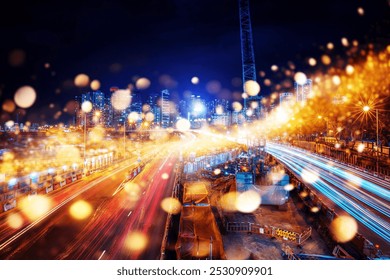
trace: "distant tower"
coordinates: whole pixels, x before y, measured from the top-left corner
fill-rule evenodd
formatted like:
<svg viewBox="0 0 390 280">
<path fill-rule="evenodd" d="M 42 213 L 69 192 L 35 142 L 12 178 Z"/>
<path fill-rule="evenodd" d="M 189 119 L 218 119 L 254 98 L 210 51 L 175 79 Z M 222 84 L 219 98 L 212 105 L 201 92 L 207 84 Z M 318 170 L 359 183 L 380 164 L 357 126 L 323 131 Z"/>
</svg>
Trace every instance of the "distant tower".
<svg viewBox="0 0 390 280">
<path fill-rule="evenodd" d="M 242 73 L 243 91 L 245 92 L 244 86 L 247 81 L 251 80 L 256 81 L 256 73 L 255 60 L 253 46 L 252 28 L 251 26 L 250 13 L 249 0 L 239 0 L 240 27 L 241 43 L 242 67 Z M 258 96 L 251 96 L 244 99 L 244 114 L 246 114 L 248 106 L 247 103 L 257 102 L 257 111 L 261 110 L 260 109 L 260 102 L 261 98 Z M 257 114 L 260 112 L 256 112 Z"/>
</svg>

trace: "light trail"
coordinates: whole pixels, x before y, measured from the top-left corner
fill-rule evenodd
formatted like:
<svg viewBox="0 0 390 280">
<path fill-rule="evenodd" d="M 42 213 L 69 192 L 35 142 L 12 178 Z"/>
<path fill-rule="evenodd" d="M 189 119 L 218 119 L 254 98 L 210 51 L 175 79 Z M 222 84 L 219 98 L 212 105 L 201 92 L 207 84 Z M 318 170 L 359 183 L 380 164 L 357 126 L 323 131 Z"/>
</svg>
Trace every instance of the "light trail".
<svg viewBox="0 0 390 280">
<path fill-rule="evenodd" d="M 278 159 L 297 175 L 302 178 L 302 171 L 316 173 L 321 177 L 309 184 L 369 229 L 387 242 L 390 242 L 390 222 L 389 224 L 390 210 L 389 204 L 390 194 L 389 187 L 385 182 L 380 185 L 368 181 L 369 177 L 365 176 L 362 178 L 358 176 L 359 172 L 355 172 L 355 169 L 333 162 L 330 166 L 327 160 L 307 152 L 303 152 L 292 147 L 271 143 L 267 143 L 266 151 Z"/>
</svg>

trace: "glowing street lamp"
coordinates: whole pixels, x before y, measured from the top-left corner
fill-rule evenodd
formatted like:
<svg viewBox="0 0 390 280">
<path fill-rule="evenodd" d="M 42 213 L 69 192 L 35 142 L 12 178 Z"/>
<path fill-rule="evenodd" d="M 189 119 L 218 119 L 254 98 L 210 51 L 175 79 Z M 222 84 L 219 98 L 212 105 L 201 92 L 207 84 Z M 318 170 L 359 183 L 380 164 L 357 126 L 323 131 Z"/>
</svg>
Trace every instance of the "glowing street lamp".
<svg viewBox="0 0 390 280">
<path fill-rule="evenodd" d="M 376 117 L 376 150 L 377 148 L 376 155 L 376 168 L 377 174 L 379 171 L 379 164 L 378 160 L 379 148 L 379 122 L 378 109 L 375 109 Z M 367 113 L 371 110 L 370 106 L 366 105 L 362 108 L 365 113 Z"/>
</svg>

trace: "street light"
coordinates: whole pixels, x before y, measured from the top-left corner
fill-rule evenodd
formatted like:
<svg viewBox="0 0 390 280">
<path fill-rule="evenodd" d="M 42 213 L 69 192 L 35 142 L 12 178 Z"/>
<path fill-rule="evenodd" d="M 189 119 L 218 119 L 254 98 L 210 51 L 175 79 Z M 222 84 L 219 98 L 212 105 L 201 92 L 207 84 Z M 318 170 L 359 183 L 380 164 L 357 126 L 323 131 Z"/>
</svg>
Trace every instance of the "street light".
<svg viewBox="0 0 390 280">
<path fill-rule="evenodd" d="M 378 109 L 375 109 L 376 119 L 376 170 L 378 174 L 379 172 L 379 164 L 378 160 L 379 150 L 379 120 Z M 369 112 L 371 110 L 370 106 L 366 105 L 362 108 L 365 113 Z"/>
</svg>

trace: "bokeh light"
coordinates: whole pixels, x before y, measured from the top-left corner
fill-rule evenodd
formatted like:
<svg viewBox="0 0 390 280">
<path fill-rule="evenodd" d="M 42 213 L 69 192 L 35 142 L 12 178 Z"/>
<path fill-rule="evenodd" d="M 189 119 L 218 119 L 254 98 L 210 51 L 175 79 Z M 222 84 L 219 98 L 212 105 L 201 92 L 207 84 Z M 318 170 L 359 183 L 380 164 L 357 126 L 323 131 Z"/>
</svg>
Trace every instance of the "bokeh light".
<svg viewBox="0 0 390 280">
<path fill-rule="evenodd" d="M 135 231 L 133 231 L 127 236 L 125 241 L 125 245 L 127 249 L 133 252 L 138 252 L 143 251 L 146 247 L 148 243 L 148 239 L 146 235 L 141 232 Z"/>
<path fill-rule="evenodd" d="M 191 83 L 195 85 L 199 83 L 199 78 L 195 76 L 191 78 Z"/>
<path fill-rule="evenodd" d="M 6 111 L 4 112 L 12 113 L 16 108 L 15 104 L 12 100 L 8 99 L 7 99 L 3 102 L 2 106 L 2 110 Z"/>
<path fill-rule="evenodd" d="M 172 214 L 176 214 L 180 213 L 181 209 L 181 204 L 178 199 L 171 197 L 165 197 L 161 202 L 161 208 L 166 212 Z"/>
<path fill-rule="evenodd" d="M 22 227 L 24 222 L 23 217 L 18 213 L 14 213 L 7 216 L 7 222 L 8 226 L 14 229 L 18 229 Z"/>
<path fill-rule="evenodd" d="M 344 216 L 339 216 L 337 217 L 331 222 L 330 227 L 330 231 L 332 234 L 334 240 L 338 242 L 343 243 L 350 241 L 354 238 L 357 233 L 358 229 L 358 225 L 355 219 L 350 216 L 346 216 L 342 215 Z"/>
<path fill-rule="evenodd" d="M 180 131 L 188 131 L 190 128 L 191 127 L 191 123 L 186 119 L 181 119 L 176 122 L 176 128 Z"/>
<path fill-rule="evenodd" d="M 250 96 L 257 96 L 260 91 L 260 86 L 257 82 L 252 80 L 249 80 L 244 83 L 244 87 L 245 93 L 246 93 Z"/>
<path fill-rule="evenodd" d="M 95 91 L 100 89 L 100 87 L 101 85 L 99 80 L 93 80 L 90 85 L 91 89 Z"/>
<path fill-rule="evenodd" d="M 74 79 L 74 84 L 78 87 L 87 87 L 89 84 L 90 79 L 88 75 L 81 73 L 82 74 L 78 74 Z"/>
<path fill-rule="evenodd" d="M 223 210 L 227 212 L 233 212 L 237 211 L 236 204 L 238 193 L 236 192 L 228 192 L 222 196 L 220 200 L 220 204 Z"/>
<path fill-rule="evenodd" d="M 21 86 L 16 92 L 14 96 L 14 100 L 17 106 L 21 107 L 22 108 L 27 108 L 31 107 L 34 103 L 36 99 L 36 93 L 34 89 L 30 86 Z"/>
<path fill-rule="evenodd" d="M 114 109 L 120 111 L 124 110 L 129 107 L 129 106 L 131 102 L 131 93 L 129 89 L 124 89 L 122 90 L 118 89 L 112 94 L 111 99 L 111 103 Z"/>
<path fill-rule="evenodd" d="M 135 84 L 135 85 L 137 89 L 144 90 L 150 87 L 151 83 L 151 81 L 147 78 L 143 77 L 138 79 L 137 80 Z"/>
<path fill-rule="evenodd" d="M 259 193 L 253 190 L 249 190 L 238 194 L 236 202 L 236 209 L 241 212 L 246 213 L 251 213 L 255 211 L 260 205 L 261 201 L 261 197 Z"/>
<path fill-rule="evenodd" d="M 312 183 L 316 182 L 319 178 L 318 174 L 315 173 L 311 171 L 309 171 L 305 169 L 304 169 L 301 174 L 302 179 L 306 182 L 311 184 Z"/>
<path fill-rule="evenodd" d="M 92 111 L 93 106 L 91 102 L 89 101 L 84 101 L 81 106 L 81 108 L 84 113 L 88 113 Z"/>
<path fill-rule="evenodd" d="M 294 79 L 296 83 L 300 85 L 304 85 L 306 83 L 307 79 L 306 75 L 302 72 L 298 72 L 294 75 Z"/>
<path fill-rule="evenodd" d="M 34 196 L 29 196 L 21 198 L 20 202 L 19 203 L 19 207 L 25 216 L 31 221 L 33 221 L 40 217 L 49 211 L 51 207 L 52 203 L 48 197 L 40 195 L 36 195 Z"/>
<path fill-rule="evenodd" d="M 69 211 L 69 212 L 72 217 L 73 218 L 77 220 L 83 220 L 87 218 L 92 214 L 93 210 L 92 206 L 87 202 L 83 200 L 80 200 L 75 202 L 70 206 Z"/>
</svg>

